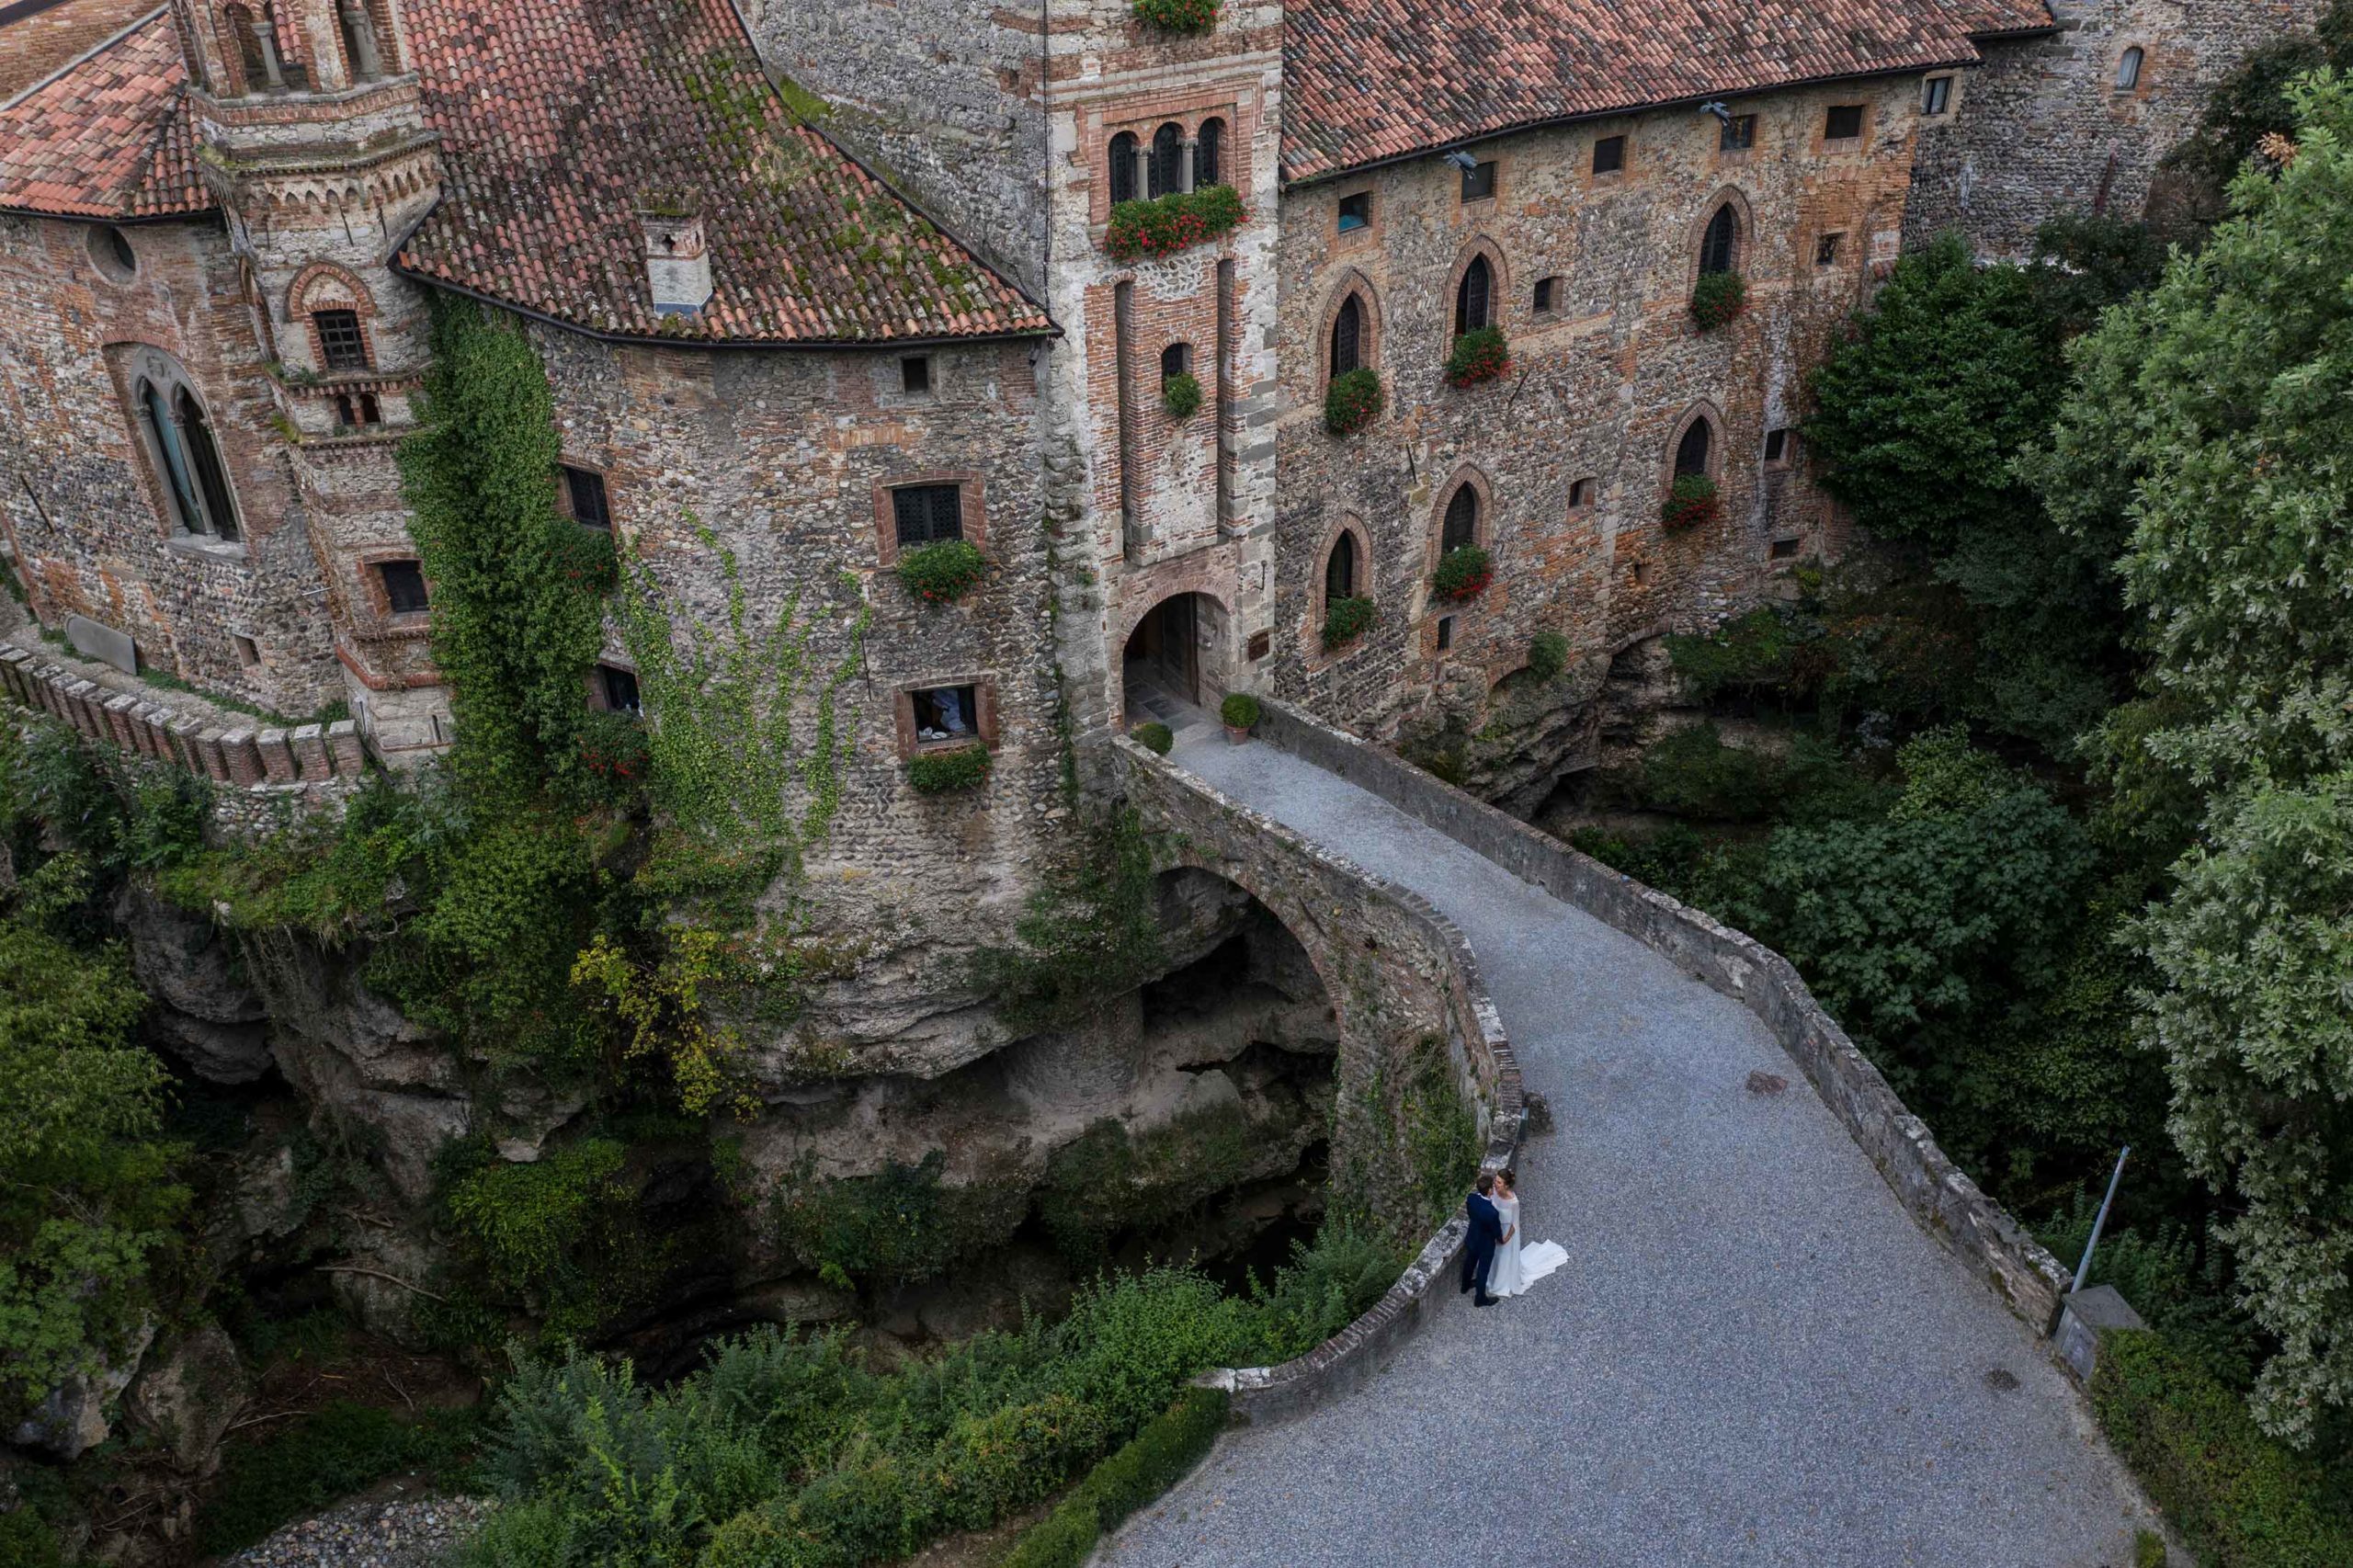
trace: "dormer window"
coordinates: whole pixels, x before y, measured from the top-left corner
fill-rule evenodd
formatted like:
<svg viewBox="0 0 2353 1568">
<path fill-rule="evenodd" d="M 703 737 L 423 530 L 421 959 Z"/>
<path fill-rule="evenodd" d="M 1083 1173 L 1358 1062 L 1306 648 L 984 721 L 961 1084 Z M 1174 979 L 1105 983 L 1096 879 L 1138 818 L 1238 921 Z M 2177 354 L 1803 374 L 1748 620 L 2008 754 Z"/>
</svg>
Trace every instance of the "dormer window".
<svg viewBox="0 0 2353 1568">
<path fill-rule="evenodd" d="M 331 371 L 366 370 L 369 364 L 368 350 L 357 312 L 349 309 L 324 309 L 312 312 L 312 321 L 317 335 L 323 367 Z"/>
</svg>

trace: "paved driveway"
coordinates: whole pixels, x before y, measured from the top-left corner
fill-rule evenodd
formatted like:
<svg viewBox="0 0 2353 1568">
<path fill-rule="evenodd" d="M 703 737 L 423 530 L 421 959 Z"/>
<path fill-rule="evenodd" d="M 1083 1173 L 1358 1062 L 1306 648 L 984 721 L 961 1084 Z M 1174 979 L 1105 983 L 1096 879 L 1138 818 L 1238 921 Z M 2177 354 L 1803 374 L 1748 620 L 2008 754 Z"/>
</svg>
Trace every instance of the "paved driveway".
<svg viewBox="0 0 2353 1568">
<path fill-rule="evenodd" d="M 1783 1564 L 1795 1568 L 2124 1568 L 2145 1509 L 2031 1331 L 1919 1229 L 1757 1020 L 1662 958 L 1347 783 L 1265 744 L 1229 748 L 1213 730 L 1193 730 L 1174 759 L 1231 795 L 1428 898 L 1466 932 L 1532 1088 L 1550 1096 L 1559 1131 L 1525 1147 L 1521 1166 L 1526 1236 L 1563 1243 L 1572 1262 L 1529 1296 L 1478 1312 L 1455 1295 L 1368 1388 L 1291 1424 L 1229 1433 L 1200 1471 L 1120 1534 L 1097 1562 L 1138 1568 L 1427 1568 L 1476 1562 L 1632 1568 Z M 1755 1068 L 1788 1079 L 1787 1093 L 1755 1096 L 1743 1086 Z"/>
</svg>

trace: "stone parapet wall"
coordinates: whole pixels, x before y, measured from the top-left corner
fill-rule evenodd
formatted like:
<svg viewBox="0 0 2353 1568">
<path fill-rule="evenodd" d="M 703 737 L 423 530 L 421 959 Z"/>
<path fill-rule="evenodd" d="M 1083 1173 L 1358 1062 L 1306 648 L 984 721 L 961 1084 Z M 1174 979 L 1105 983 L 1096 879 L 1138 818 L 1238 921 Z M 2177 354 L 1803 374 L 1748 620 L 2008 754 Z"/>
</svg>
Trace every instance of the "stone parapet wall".
<svg viewBox="0 0 2353 1568">
<path fill-rule="evenodd" d="M 1969 1263 L 2016 1313 L 2047 1335 L 2052 1332 L 2069 1283 L 2065 1268 L 1944 1153 L 1925 1123 L 1909 1111 L 1879 1073 L 1818 1004 L 1789 960 L 1756 941 L 1609 868 L 1413 767 L 1386 749 L 1348 735 L 1283 702 L 1267 701 L 1257 733 L 1263 738 L 1377 795 L 1453 840 L 1674 960 L 1683 969 L 1746 1006 L 1765 1023 L 1921 1226 Z"/>
<path fill-rule="evenodd" d="M 1175 830 L 1176 859 L 1216 872 L 1250 891 L 1303 940 L 1340 1014 L 1342 1093 L 1397 1049 L 1428 1034 L 1443 1033 L 1460 1084 L 1474 1106 L 1484 1144 L 1483 1169 L 1497 1171 L 1510 1163 L 1520 1139 L 1525 1103 L 1519 1068 L 1468 943 L 1459 929 L 1422 897 L 1375 876 L 1233 801 L 1176 765 L 1121 736 L 1114 742 L 1123 790 L 1154 828 Z M 1432 1293 L 1462 1246 L 1468 1222 L 1458 1213 L 1436 1230 L 1385 1296 L 1340 1333 L 1310 1353 L 1278 1366 L 1217 1369 L 1200 1381 L 1229 1392 L 1238 1418 L 1254 1423 L 1286 1419 L 1367 1381 L 1391 1351 L 1436 1307 Z"/>
<path fill-rule="evenodd" d="M 96 666 L 13 644 L 0 643 L 0 690 L 23 708 L 48 714 L 131 758 L 178 767 L 209 780 L 215 786 L 215 815 L 224 825 L 251 830 L 270 825 L 287 810 L 335 809 L 366 778 L 369 766 L 353 721 L 285 726 L 216 709 L 194 696 L 129 690 L 98 678 Z"/>
</svg>

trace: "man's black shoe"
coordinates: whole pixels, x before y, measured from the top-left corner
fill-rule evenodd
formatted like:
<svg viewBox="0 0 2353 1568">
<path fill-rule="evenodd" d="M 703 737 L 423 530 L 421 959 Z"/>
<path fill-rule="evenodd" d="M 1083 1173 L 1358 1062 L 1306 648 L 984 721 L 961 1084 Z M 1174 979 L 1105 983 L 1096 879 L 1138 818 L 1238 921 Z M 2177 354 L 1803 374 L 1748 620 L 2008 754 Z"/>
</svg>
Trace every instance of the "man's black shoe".
<svg viewBox="0 0 2353 1568">
<path fill-rule="evenodd" d="M 1474 1298 L 1474 1305 L 1483 1308 L 1495 1305 L 1499 1299 L 1482 1292 Z"/>
</svg>

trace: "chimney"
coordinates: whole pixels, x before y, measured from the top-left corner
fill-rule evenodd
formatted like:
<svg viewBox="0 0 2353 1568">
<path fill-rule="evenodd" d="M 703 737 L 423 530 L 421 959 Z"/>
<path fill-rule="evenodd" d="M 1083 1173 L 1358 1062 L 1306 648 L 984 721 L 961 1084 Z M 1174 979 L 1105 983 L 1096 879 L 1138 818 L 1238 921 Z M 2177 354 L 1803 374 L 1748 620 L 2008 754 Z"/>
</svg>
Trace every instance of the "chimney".
<svg viewBox="0 0 2353 1568">
<path fill-rule="evenodd" d="M 690 199 L 648 198 L 640 202 L 639 213 L 643 233 L 647 273 L 654 309 L 658 315 L 688 315 L 699 312 L 713 294 L 712 274 L 699 204 Z"/>
</svg>

